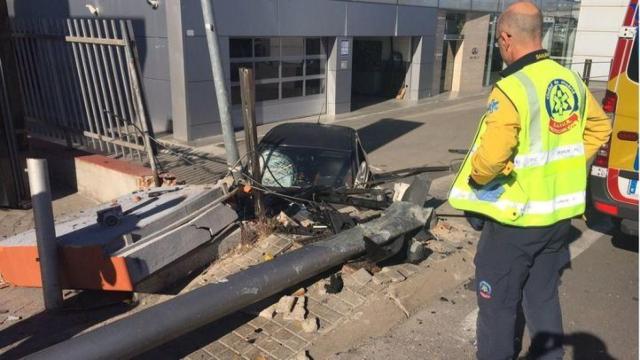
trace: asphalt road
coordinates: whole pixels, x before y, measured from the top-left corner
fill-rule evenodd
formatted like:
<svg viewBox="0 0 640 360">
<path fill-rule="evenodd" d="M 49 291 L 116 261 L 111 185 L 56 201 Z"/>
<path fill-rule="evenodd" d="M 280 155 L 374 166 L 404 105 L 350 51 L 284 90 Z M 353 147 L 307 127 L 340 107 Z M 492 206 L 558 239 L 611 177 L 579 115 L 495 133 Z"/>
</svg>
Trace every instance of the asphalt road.
<svg viewBox="0 0 640 360">
<path fill-rule="evenodd" d="M 586 228 L 584 222 L 577 220 L 574 224 L 574 234 L 578 237 L 571 247 L 572 260 L 563 274 L 560 292 L 566 337 L 565 344 L 565 359 L 638 359 L 638 238 L 617 233 L 605 234 Z M 439 301 L 428 304 L 409 319 L 381 337 L 372 338 L 348 351 L 335 355 L 340 359 L 474 359 L 475 321 L 477 316 L 472 281 L 469 282 L 442 296 Z M 528 343 L 528 336 L 525 331 L 523 342 L 525 349 Z"/>
</svg>

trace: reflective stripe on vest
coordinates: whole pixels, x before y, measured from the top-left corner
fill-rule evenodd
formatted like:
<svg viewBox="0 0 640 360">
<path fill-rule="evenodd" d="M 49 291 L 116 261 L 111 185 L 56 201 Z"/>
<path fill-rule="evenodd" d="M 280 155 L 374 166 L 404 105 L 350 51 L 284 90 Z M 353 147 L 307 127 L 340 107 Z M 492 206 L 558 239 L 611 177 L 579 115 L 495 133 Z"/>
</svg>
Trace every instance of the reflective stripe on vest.
<svg viewBox="0 0 640 360">
<path fill-rule="evenodd" d="M 543 201 L 529 201 L 526 203 L 521 203 L 513 201 L 501 199 L 492 204 L 501 210 L 505 210 L 509 208 L 515 208 L 524 215 L 536 215 L 551 214 L 560 209 L 577 206 L 585 204 L 585 198 L 586 192 L 582 191 L 570 194 L 561 195 L 551 200 Z M 453 188 L 449 196 L 469 201 L 478 201 L 476 195 L 470 191 L 464 191 Z"/>
<path fill-rule="evenodd" d="M 524 155 L 519 155 L 514 158 L 514 168 L 519 169 L 543 166 L 555 161 L 570 159 L 576 157 L 584 156 L 584 143 L 568 145 L 558 147 L 551 150 L 552 151 L 544 152 L 532 153 Z"/>
</svg>

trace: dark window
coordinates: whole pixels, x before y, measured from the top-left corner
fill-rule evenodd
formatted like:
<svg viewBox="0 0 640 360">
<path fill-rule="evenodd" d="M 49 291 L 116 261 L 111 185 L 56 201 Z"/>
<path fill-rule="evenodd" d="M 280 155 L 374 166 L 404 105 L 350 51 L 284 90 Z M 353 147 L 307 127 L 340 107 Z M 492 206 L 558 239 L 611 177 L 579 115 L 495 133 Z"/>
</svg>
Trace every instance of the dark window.
<svg viewBox="0 0 640 360">
<path fill-rule="evenodd" d="M 255 57 L 274 57 L 279 56 L 278 52 L 278 39 L 266 38 L 255 38 L 254 41 L 254 45 Z"/>
<path fill-rule="evenodd" d="M 302 57 L 304 54 L 304 42 L 303 38 L 294 38 L 290 37 L 288 38 L 284 37 L 286 38 L 281 38 L 281 45 L 282 47 L 281 52 L 282 56 L 298 56 Z"/>
<path fill-rule="evenodd" d="M 230 66 L 230 78 L 232 82 L 236 82 L 239 81 L 239 69 L 244 67 L 245 68 L 253 69 L 253 64 L 249 62 L 250 63 L 231 63 Z"/>
<path fill-rule="evenodd" d="M 635 82 L 638 82 L 638 50 L 637 33 L 636 33 L 632 50 L 630 57 L 629 64 L 627 70 L 628 75 L 629 79 L 630 79 Z"/>
<path fill-rule="evenodd" d="M 325 60 L 323 58 L 322 60 L 318 59 L 313 59 L 309 60 L 306 60 L 306 75 L 317 75 L 324 74 L 324 64 Z"/>
<path fill-rule="evenodd" d="M 241 97 L 240 86 L 231 86 L 231 103 L 232 105 L 236 105 L 241 104 Z"/>
<path fill-rule="evenodd" d="M 279 98 L 279 83 L 271 83 L 269 84 L 257 84 L 255 91 L 256 101 L 275 100 Z"/>
<path fill-rule="evenodd" d="M 310 38 L 306 39 L 306 55 L 319 55 L 323 54 L 322 47 L 322 42 L 320 38 Z"/>
<path fill-rule="evenodd" d="M 275 61 L 265 61 L 261 62 L 255 62 L 255 77 L 257 80 L 262 79 L 271 79 L 279 77 L 279 62 Z"/>
<path fill-rule="evenodd" d="M 305 85 L 306 89 L 305 93 L 306 95 L 310 95 L 319 94 L 324 92 L 324 80 L 322 79 L 314 79 L 310 80 L 306 80 L 306 84 Z"/>
<path fill-rule="evenodd" d="M 286 98 L 302 96 L 303 94 L 303 81 L 301 80 L 299 81 L 283 82 L 282 85 L 282 98 Z"/>
<path fill-rule="evenodd" d="M 303 75 L 303 64 L 302 60 L 296 61 L 298 60 L 294 61 L 284 61 L 280 64 L 282 64 L 282 77 L 286 77 L 301 76 Z"/>
<path fill-rule="evenodd" d="M 233 58 L 252 57 L 252 39 L 232 38 L 230 41 L 230 57 Z"/>
</svg>

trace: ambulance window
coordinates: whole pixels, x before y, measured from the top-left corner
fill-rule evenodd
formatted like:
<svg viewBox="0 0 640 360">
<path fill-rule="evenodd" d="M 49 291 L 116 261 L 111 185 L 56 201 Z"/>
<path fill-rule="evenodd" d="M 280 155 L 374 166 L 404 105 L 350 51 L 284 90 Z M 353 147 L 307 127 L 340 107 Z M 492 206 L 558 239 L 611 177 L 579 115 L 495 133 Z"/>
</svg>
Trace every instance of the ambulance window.
<svg viewBox="0 0 640 360">
<path fill-rule="evenodd" d="M 632 50 L 630 57 L 629 64 L 627 70 L 628 76 L 632 81 L 637 82 L 638 82 L 638 44 L 637 37 L 638 37 L 637 33 L 636 33 Z"/>
</svg>

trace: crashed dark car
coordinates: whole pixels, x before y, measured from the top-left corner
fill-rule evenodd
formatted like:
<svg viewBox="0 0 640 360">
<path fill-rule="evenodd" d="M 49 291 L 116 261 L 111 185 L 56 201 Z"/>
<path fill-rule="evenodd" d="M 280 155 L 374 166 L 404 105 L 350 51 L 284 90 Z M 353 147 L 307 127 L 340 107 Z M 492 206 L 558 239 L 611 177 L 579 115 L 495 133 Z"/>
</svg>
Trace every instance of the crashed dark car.
<svg viewBox="0 0 640 360">
<path fill-rule="evenodd" d="M 276 126 L 267 133 L 259 143 L 258 148 L 262 175 L 261 180 L 262 185 L 268 188 L 281 193 L 302 193 L 319 189 L 347 190 L 365 187 L 371 176 L 366 155 L 356 131 L 352 128 L 343 126 L 307 123 L 288 123 Z"/>
</svg>

